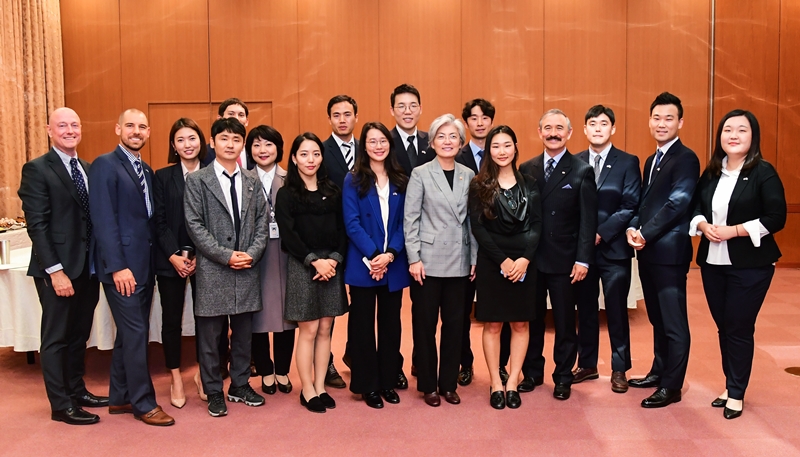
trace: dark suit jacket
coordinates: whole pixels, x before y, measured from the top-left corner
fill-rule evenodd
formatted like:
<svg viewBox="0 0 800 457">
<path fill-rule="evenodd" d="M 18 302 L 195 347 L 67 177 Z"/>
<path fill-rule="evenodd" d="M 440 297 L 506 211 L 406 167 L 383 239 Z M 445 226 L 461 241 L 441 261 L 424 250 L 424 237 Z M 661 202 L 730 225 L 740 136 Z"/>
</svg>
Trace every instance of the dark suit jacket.
<svg viewBox="0 0 800 457">
<path fill-rule="evenodd" d="M 460 163 L 468 167 L 477 175 L 480 171 L 473 155 L 470 145 L 468 144 L 464 146 L 455 158 L 456 162 Z M 486 154 L 484 152 L 484 158 L 486 158 Z"/>
<path fill-rule="evenodd" d="M 156 274 L 169 277 L 179 277 L 168 258 L 183 246 L 195 247 L 185 228 L 184 205 L 183 207 L 185 182 L 181 165 L 177 163 L 167 167 L 157 170 L 153 182 L 153 191 L 155 204 L 153 217 L 155 221 L 158 248 L 155 255 Z"/>
<path fill-rule="evenodd" d="M 612 260 L 621 260 L 633 258 L 634 250 L 627 243 L 626 231 L 638 209 L 641 186 L 641 177 L 638 157 L 627 153 L 616 148 L 612 145 L 604 162 L 597 187 L 598 201 L 598 222 L 597 232 L 601 237 L 601 242 L 596 247 L 596 255 Z M 579 159 L 588 163 L 593 168 L 590 158 L 589 150 L 584 150 L 575 156 Z"/>
<path fill-rule="evenodd" d="M 665 154 L 658 168 L 653 170 L 653 178 L 649 185 L 651 167 L 655 158 L 655 153 L 648 157 L 645 163 L 639 209 L 638 213 L 631 222 L 631 227 L 639 229 L 645 241 L 645 247 L 637 253 L 637 260 L 662 265 L 682 265 L 690 263 L 693 249 L 688 231 L 692 213 L 692 201 L 700 171 L 699 161 L 695 153 L 677 140 Z"/>
<path fill-rule="evenodd" d="M 418 152 L 416 166 L 414 168 L 429 162 L 435 158 L 435 153 L 429 146 L 429 139 L 427 133 L 417 129 L 417 138 L 415 146 Z M 404 170 L 407 176 L 410 176 L 412 168 L 411 163 L 406 152 L 407 144 L 403 144 L 401 137 L 396 126 L 391 131 L 394 142 L 396 156 L 399 163 Z"/>
<path fill-rule="evenodd" d="M 113 284 L 112 273 L 126 268 L 130 269 L 139 285 L 147 284 L 152 278 L 154 271 L 152 250 L 155 239 L 155 218 L 148 217 L 144 194 L 137 175 L 124 152 L 118 146 L 114 151 L 100 156 L 94 161 L 89 174 L 89 180 L 91 184 L 90 199 L 90 208 L 97 248 L 95 252 L 95 266 L 99 281 L 108 284 Z M 143 169 L 153 209 L 153 171 L 146 163 L 142 162 Z"/>
<path fill-rule="evenodd" d="M 41 278 L 49 277 L 45 269 L 61 263 L 66 274 L 72 281 L 83 272 L 86 259 L 87 245 L 90 241 L 86 239 L 88 216 L 81 205 L 77 190 L 69 173 L 57 153 L 51 148 L 47 154 L 23 164 L 20 188 L 18 194 L 22 201 L 22 208 L 25 214 L 28 234 L 32 242 L 32 253 L 28 271 L 29 276 Z M 88 178 L 90 167 L 88 162 L 78 159 Z"/>
<path fill-rule="evenodd" d="M 740 173 L 729 202 L 726 225 L 730 226 L 758 219 L 770 233 L 762 238 L 760 247 L 755 247 L 747 236 L 733 238 L 727 241 L 728 252 L 733 266 L 741 268 L 754 268 L 769 265 L 777 261 L 781 254 L 773 235 L 784 227 L 787 216 L 787 208 L 784 190 L 781 180 L 772 165 L 762 159 L 755 167 Z M 694 216 L 703 215 L 709 223 L 713 223 L 712 210 L 712 199 L 720 178 L 705 171 L 698 184 Z M 706 264 L 709 246 L 709 240 L 703 236 L 698 249 L 697 262 L 701 266 Z"/>
<path fill-rule="evenodd" d="M 340 148 L 332 134 L 324 143 L 323 160 L 328 177 L 341 189 L 343 185 L 345 177 L 349 172 L 346 162 Z M 355 149 L 353 152 L 354 161 L 355 160 L 358 148 L 359 142 L 354 136 Z"/>
<path fill-rule="evenodd" d="M 202 166 L 206 166 L 210 164 L 214 161 L 216 156 L 215 150 L 209 143 L 207 146 L 207 154 L 204 160 L 200 161 Z"/>
<path fill-rule="evenodd" d="M 542 208 L 542 232 L 536 255 L 537 268 L 544 273 L 559 274 L 570 274 L 575 263 L 580 262 L 591 264 L 595 262 L 595 238 L 597 227 L 597 195 L 593 169 L 586 163 L 577 159 L 567 151 L 558 163 L 548 181 L 544 180 L 544 153 L 522 164 L 519 168 L 519 172 L 535 177 L 540 189 Z"/>
</svg>

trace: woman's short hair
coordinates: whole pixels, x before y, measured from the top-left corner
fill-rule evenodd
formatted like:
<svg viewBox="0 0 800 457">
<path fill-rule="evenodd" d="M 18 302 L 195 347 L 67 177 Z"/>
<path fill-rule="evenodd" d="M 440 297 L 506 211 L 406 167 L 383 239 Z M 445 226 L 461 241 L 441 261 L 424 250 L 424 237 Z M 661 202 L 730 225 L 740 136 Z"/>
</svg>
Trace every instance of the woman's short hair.
<svg viewBox="0 0 800 457">
<path fill-rule="evenodd" d="M 252 144 L 258 139 L 266 140 L 276 145 L 277 150 L 276 163 L 280 163 L 283 158 L 283 152 L 284 142 L 281 134 L 274 128 L 268 125 L 259 125 L 248 132 L 245 144 L 247 167 L 249 169 L 255 168 L 256 163 L 252 157 Z"/>
<path fill-rule="evenodd" d="M 466 141 L 466 131 L 463 122 L 450 113 L 437 117 L 431 124 L 429 130 L 429 143 L 433 143 L 434 138 L 437 133 L 443 126 L 450 125 L 454 125 L 458 131 L 461 143 L 462 146 Z"/>
</svg>

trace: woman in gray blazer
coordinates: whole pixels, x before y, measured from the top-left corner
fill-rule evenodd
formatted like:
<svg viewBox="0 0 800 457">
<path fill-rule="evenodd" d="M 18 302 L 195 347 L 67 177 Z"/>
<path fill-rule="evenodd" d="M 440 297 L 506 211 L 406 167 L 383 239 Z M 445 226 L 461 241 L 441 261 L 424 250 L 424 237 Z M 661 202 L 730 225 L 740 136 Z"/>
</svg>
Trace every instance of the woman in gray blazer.
<svg viewBox="0 0 800 457">
<path fill-rule="evenodd" d="M 468 215 L 468 196 L 469 184 L 474 174 L 469 168 L 455 162 L 455 157 L 466 140 L 464 124 L 451 114 L 445 114 L 434 120 L 429 130 L 432 146 L 436 153 L 436 159 L 418 167 L 412 171 L 408 185 L 404 210 L 404 233 L 410 273 L 414 280 L 411 284 L 413 339 L 415 351 L 414 361 L 418 375 L 417 389 L 424 393 L 424 401 L 431 406 L 440 406 L 440 393 L 449 404 L 460 404 L 460 398 L 456 392 L 462 327 L 464 317 L 463 303 L 466 281 L 474 280 L 477 245 L 471 233 Z M 442 323 L 440 349 L 437 357 L 436 332 L 440 310 Z"/>
</svg>

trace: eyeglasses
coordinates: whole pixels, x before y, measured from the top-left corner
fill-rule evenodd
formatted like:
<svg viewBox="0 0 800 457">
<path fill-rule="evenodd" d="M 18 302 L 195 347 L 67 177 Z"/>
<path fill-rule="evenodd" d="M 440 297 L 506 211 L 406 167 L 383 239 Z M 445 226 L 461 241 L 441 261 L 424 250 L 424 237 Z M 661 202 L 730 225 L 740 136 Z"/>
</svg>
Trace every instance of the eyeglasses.
<svg viewBox="0 0 800 457">
<path fill-rule="evenodd" d="M 460 139 L 459 135 L 454 133 L 449 135 L 445 135 L 444 133 L 440 133 L 435 136 L 435 140 L 440 141 L 444 141 L 448 139 L 454 142 L 458 142 Z"/>
<path fill-rule="evenodd" d="M 397 104 L 394 108 L 395 110 L 401 112 L 405 112 L 407 108 L 412 113 L 417 111 L 420 109 L 420 105 L 416 103 L 412 103 L 408 105 L 403 104 L 401 103 L 402 104 Z"/>
<path fill-rule="evenodd" d="M 510 189 L 504 189 L 503 192 L 504 197 L 508 200 L 508 204 L 511 210 L 516 210 L 518 207 L 518 203 L 514 198 L 513 200 L 513 195 Z"/>
<path fill-rule="evenodd" d="M 375 139 L 371 139 L 366 142 L 369 146 L 374 147 L 378 146 L 379 145 L 384 147 L 388 145 L 389 144 L 388 140 L 384 138 L 384 139 L 377 140 Z"/>
</svg>

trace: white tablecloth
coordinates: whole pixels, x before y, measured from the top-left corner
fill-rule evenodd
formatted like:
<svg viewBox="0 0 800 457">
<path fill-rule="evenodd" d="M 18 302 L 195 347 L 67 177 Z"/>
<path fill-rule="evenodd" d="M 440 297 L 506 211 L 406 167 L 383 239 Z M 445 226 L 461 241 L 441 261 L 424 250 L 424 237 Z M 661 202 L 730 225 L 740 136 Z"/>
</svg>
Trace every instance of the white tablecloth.
<svg viewBox="0 0 800 457">
<path fill-rule="evenodd" d="M 41 308 L 33 279 L 26 274 L 31 252 L 30 247 L 13 250 L 10 265 L 0 265 L 0 320 L 0 347 L 13 347 L 16 352 L 39 351 L 40 345 Z M 96 347 L 102 350 L 113 349 L 116 330 L 111 312 L 101 285 L 100 298 L 95 311 L 93 327 L 87 347 Z M 156 287 L 150 317 L 150 341 L 161 342 L 161 310 L 160 297 Z M 182 328 L 184 336 L 194 336 L 193 302 L 191 298 L 190 285 L 187 284 L 186 302 L 184 308 Z"/>
</svg>

